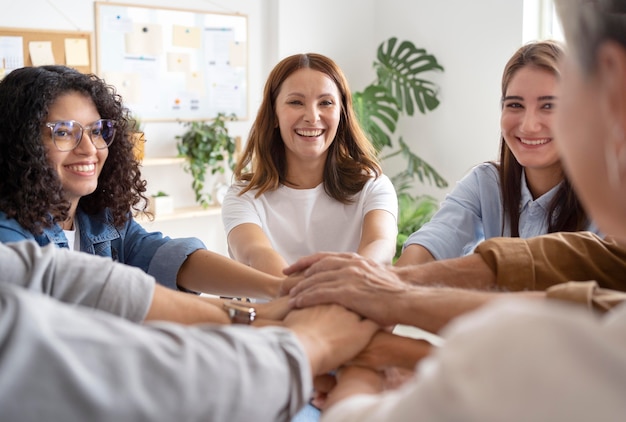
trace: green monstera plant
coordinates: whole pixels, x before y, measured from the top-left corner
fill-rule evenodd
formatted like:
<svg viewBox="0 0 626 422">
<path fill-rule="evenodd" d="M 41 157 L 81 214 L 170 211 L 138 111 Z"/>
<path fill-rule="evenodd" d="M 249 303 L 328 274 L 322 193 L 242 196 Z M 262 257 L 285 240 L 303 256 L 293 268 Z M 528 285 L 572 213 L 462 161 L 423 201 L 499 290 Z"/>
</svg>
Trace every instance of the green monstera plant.
<svg viewBox="0 0 626 422">
<path fill-rule="evenodd" d="M 395 36 L 380 44 L 374 66 L 377 78 L 361 92 L 353 92 L 353 98 L 355 111 L 361 124 L 377 151 L 381 161 L 399 156 L 405 159 L 407 167 L 391 177 L 399 198 L 397 257 L 406 238 L 429 220 L 438 208 L 436 199 L 427 195 L 416 195 L 411 192 L 415 181 L 432 183 L 439 188 L 445 188 L 449 183 L 430 165 L 413 152 L 400 136 L 392 141 L 401 115 L 412 116 L 418 111 L 423 114 L 433 110 L 439 105 L 438 93 L 439 87 L 434 83 L 424 78 L 424 73 L 444 70 L 433 55 L 427 53 L 425 49 L 418 48 L 410 41 L 399 42 Z"/>
</svg>

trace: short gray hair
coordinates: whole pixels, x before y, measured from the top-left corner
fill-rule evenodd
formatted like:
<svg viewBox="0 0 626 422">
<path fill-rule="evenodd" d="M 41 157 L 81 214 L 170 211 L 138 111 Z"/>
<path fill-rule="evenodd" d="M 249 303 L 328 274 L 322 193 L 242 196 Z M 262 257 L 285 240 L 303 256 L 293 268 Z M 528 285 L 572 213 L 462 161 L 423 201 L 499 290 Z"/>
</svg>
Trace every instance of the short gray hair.
<svg viewBox="0 0 626 422">
<path fill-rule="evenodd" d="M 598 48 L 603 41 L 611 40 L 619 43 L 626 48 L 626 0 L 555 0 L 556 8 L 562 23 L 568 49 L 579 62 L 582 68 L 587 72 L 593 71 Z"/>
</svg>

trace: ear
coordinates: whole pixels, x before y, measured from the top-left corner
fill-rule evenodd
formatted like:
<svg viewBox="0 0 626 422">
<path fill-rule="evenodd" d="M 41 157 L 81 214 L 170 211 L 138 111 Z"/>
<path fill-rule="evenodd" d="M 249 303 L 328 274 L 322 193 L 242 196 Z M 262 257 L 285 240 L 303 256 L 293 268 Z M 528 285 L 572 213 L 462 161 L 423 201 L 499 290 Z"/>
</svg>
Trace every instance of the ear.
<svg viewBox="0 0 626 422">
<path fill-rule="evenodd" d="M 612 125 L 621 127 L 622 133 L 626 133 L 626 49 L 616 42 L 611 41 L 607 41 L 602 43 L 598 50 L 597 59 L 597 73 L 602 97 L 603 97 L 602 105 L 608 119 Z"/>
</svg>

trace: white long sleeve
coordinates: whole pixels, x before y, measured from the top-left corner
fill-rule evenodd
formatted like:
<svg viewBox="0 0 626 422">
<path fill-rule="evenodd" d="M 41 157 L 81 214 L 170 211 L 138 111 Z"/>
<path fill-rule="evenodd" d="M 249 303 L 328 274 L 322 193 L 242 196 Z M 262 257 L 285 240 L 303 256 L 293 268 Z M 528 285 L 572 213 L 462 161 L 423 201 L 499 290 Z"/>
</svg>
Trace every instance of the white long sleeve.
<svg viewBox="0 0 626 422">
<path fill-rule="evenodd" d="M 136 324 L 107 313 L 64 304 L 44 295 L 28 291 L 21 287 L 0 283 L 0 417 L 1 421 L 50 421 L 54 422 L 143 421 L 158 422 L 187 421 L 288 421 L 308 399 L 312 382 L 307 357 L 294 335 L 281 327 L 255 328 L 244 326 L 219 327 L 210 325 L 187 327 L 170 323 Z"/>
<path fill-rule="evenodd" d="M 624 420 L 626 405 L 623 395 L 626 388 L 626 307 L 622 306 L 606 316 L 604 321 L 598 320 L 586 311 L 559 304 L 504 301 L 455 321 L 447 332 L 445 345 L 418 366 L 416 377 L 400 390 L 376 396 L 354 396 L 336 404 L 323 415 L 322 422 L 415 421 L 560 421 L 613 421 Z"/>
</svg>

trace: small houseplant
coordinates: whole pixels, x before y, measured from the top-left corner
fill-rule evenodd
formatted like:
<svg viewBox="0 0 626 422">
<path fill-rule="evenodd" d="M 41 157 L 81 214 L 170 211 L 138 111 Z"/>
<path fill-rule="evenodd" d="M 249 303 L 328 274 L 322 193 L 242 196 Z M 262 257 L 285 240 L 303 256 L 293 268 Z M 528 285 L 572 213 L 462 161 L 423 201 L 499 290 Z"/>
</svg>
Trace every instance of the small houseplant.
<svg viewBox="0 0 626 422">
<path fill-rule="evenodd" d="M 234 157 L 236 146 L 235 139 L 229 135 L 225 122 L 236 120 L 236 116 L 219 113 L 212 121 L 192 121 L 184 123 L 187 129 L 182 135 L 176 136 L 178 155 L 187 158 L 185 170 L 193 176 L 192 185 L 196 201 L 202 206 L 206 208 L 212 203 L 212 194 L 205 189 L 207 172 L 209 169 L 211 175 L 218 173 L 224 173 L 227 165 L 232 171 L 234 167 Z"/>
<path fill-rule="evenodd" d="M 162 191 L 158 191 L 155 195 L 151 195 L 149 203 L 148 211 L 154 215 L 170 214 L 174 212 L 173 198 L 166 193 Z"/>
</svg>

